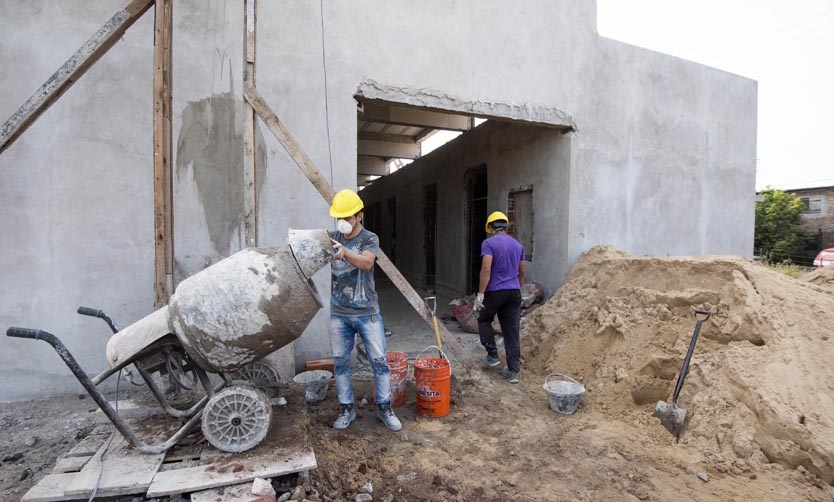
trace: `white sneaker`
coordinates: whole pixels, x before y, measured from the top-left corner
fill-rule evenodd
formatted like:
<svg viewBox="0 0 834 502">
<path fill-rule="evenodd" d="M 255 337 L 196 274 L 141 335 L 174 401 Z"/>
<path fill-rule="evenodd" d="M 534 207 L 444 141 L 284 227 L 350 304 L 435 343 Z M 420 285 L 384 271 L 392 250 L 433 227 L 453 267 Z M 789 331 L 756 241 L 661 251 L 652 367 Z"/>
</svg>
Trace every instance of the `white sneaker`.
<svg viewBox="0 0 834 502">
<path fill-rule="evenodd" d="M 340 430 L 346 429 L 352 422 L 356 420 L 356 414 L 354 410 L 352 405 L 340 404 L 340 410 L 339 415 L 333 424 L 333 428 Z"/>
<path fill-rule="evenodd" d="M 377 411 L 377 418 L 384 423 L 386 427 L 393 431 L 399 431 L 402 427 L 400 420 L 396 417 L 390 405 L 391 404 L 379 404 Z"/>
</svg>

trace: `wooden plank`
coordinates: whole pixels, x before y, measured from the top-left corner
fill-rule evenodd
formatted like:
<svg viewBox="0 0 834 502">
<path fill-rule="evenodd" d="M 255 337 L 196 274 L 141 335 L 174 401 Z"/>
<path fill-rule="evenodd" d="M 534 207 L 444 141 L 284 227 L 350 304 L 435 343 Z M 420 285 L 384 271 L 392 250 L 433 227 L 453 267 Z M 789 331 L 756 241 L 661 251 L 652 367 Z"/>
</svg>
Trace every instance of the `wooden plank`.
<svg viewBox="0 0 834 502">
<path fill-rule="evenodd" d="M 92 457 L 92 455 L 88 456 L 80 456 L 62 457 L 58 459 L 52 471 L 54 473 L 72 473 L 79 472 L 83 467 Z"/>
<path fill-rule="evenodd" d="M 78 499 L 77 497 L 65 496 L 64 491 L 67 485 L 76 478 L 77 473 L 63 473 L 59 474 L 48 474 L 35 485 L 22 497 L 21 502 L 50 502 L 72 500 Z"/>
<path fill-rule="evenodd" d="M 250 104 L 244 99 L 243 139 L 244 145 L 244 218 L 244 246 L 249 247 L 257 246 L 258 240 L 257 187 L 256 144 L 256 117 Z M 243 86 L 244 90 L 255 85 L 256 68 L 255 61 L 256 0 L 245 0 L 244 21 L 244 38 L 243 42 L 244 60 Z"/>
<path fill-rule="evenodd" d="M 132 0 L 124 9 L 116 13 L 19 108 L 0 128 L 0 155 L 33 123 L 120 39 L 129 27 L 146 12 L 152 3 L 152 0 Z"/>
<path fill-rule="evenodd" d="M 155 5 L 154 70 L 153 81 L 153 167 L 154 191 L 155 276 L 154 280 L 155 298 L 155 309 L 166 304 L 173 288 L 173 228 L 171 156 L 172 146 L 171 123 L 172 39 L 172 0 L 156 0 Z"/>
<path fill-rule="evenodd" d="M 244 90 L 244 96 L 261 119 L 286 150 L 294 161 L 317 190 L 324 197 L 328 204 L 332 203 L 335 193 L 326 178 L 323 177 L 313 162 L 293 137 L 288 130 L 265 101 L 263 97 L 255 87 Z"/>
<path fill-rule="evenodd" d="M 221 487 L 193 493 L 190 494 L 190 502 L 215 502 L 219 501 L 228 502 L 243 502 L 264 501 L 269 499 L 253 495 L 251 491 L 253 484 L 252 482 L 248 482 L 237 485 Z"/>
<path fill-rule="evenodd" d="M 203 446 L 201 445 L 184 445 L 186 446 L 176 445 L 167 452 L 164 461 L 166 463 L 181 462 L 185 460 L 192 460 L 201 458 Z"/>
<path fill-rule="evenodd" d="M 96 429 L 68 452 L 63 457 L 73 457 L 77 456 L 84 457 L 89 457 L 95 454 L 109 437 L 110 433 L 103 430 Z"/>
<path fill-rule="evenodd" d="M 117 434 L 105 456 L 102 462 L 101 458 L 107 445 L 105 444 L 67 486 L 63 495 L 87 498 L 91 495 L 99 476 L 99 465 L 103 466 L 101 479 L 98 485 L 97 496 L 103 497 L 145 493 L 164 458 L 164 453 L 156 454 L 144 454 L 129 446 L 122 436 Z"/>
<path fill-rule="evenodd" d="M 256 88 L 252 87 L 245 90 L 244 95 L 258 115 L 286 150 L 292 159 L 329 205 L 332 202 L 335 193 L 332 187 L 305 152 L 292 136 L 286 126 L 281 122 Z M 377 257 L 377 262 L 392 282 L 429 326 L 433 329 L 433 325 L 431 313 L 420 296 L 380 248 Z M 464 367 L 468 374 L 472 377 L 473 371 L 480 373 L 480 368 L 466 359 L 463 347 L 460 343 L 441 323 L 437 323 L 443 343 Z"/>
<path fill-rule="evenodd" d="M 162 469 L 156 474 L 146 496 L 150 498 L 179 493 L 187 493 L 236 484 L 252 480 L 256 477 L 268 478 L 316 468 L 315 456 L 307 437 L 307 427 L 309 420 L 302 390 L 298 389 L 287 394 L 288 406 L 273 408 L 272 425 L 265 440 L 257 447 L 243 453 L 226 453 L 205 444 L 199 463 L 193 466 L 174 469 Z"/>
<path fill-rule="evenodd" d="M 287 457 L 259 457 L 251 458 L 243 456 L 238 456 L 229 464 L 218 468 L 212 465 L 206 465 L 157 473 L 150 487 L 147 492 L 146 497 L 151 498 L 213 488 L 250 481 L 257 477 L 271 478 L 317 467 L 315 456 L 312 450 L 292 452 Z"/>
</svg>

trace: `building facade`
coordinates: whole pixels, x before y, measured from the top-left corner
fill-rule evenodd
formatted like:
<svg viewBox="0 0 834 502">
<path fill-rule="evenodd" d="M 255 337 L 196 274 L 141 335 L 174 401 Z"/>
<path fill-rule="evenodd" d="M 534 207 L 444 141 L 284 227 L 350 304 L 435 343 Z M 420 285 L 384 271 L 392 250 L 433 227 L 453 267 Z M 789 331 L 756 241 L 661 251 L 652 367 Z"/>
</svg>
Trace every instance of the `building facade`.
<svg viewBox="0 0 834 502">
<path fill-rule="evenodd" d="M 552 293 L 582 252 L 597 244 L 611 244 L 638 255 L 682 255 L 716 253 L 752 255 L 758 84 L 753 80 L 601 37 L 596 29 L 596 3 L 592 0 L 536 0 L 514 4 L 492 0 L 422 3 L 399 0 L 257 2 L 257 87 L 333 187 L 355 187 L 365 153 L 401 141 L 385 133 L 367 134 L 359 125 L 379 104 L 389 113 L 378 120 L 397 125 L 397 109 L 488 120 L 451 143 L 362 190 L 386 248 L 415 286 L 430 285 L 451 295 L 471 292 L 471 272 L 482 211 L 511 211 L 531 260 L 530 275 Z M 91 374 L 105 368 L 104 347 L 110 331 L 101 323 L 74 314 L 79 305 L 104 309 L 123 327 L 154 310 L 154 249 L 152 143 L 152 66 L 153 20 L 150 12 L 0 157 L 0 231 L 3 237 L 0 249 L 0 318 L 5 326 L 37 327 L 59 335 Z M 174 283 L 239 250 L 243 241 L 242 107 L 243 5 L 236 1 L 175 0 L 174 4 L 173 62 L 174 210 Z M 124 0 L 33 1 L 0 3 L 0 116 L 8 117 L 124 4 Z M 259 246 L 283 245 L 289 228 L 333 228 L 328 207 L 269 131 L 261 126 L 257 135 Z M 0 399 L 13 400 L 77 389 L 77 385 L 47 344 L 2 338 L 0 353 Z M 286 372 L 329 353 L 324 308 L 293 346 L 276 357 Z M 330 274 L 323 270 L 313 280 L 327 301 Z"/>
</svg>

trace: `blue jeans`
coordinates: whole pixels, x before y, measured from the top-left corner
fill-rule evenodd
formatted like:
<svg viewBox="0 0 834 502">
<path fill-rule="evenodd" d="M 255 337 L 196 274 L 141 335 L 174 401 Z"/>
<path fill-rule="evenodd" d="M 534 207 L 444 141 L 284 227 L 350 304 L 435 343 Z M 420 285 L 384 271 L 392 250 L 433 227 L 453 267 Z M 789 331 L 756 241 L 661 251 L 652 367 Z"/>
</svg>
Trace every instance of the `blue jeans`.
<svg viewBox="0 0 834 502">
<path fill-rule="evenodd" d="M 358 333 L 367 352 L 373 369 L 375 392 L 375 401 L 379 404 L 389 404 L 391 399 L 390 382 L 390 370 L 386 358 L 386 345 L 382 317 L 378 314 L 373 316 L 351 317 L 331 315 L 329 323 L 329 333 L 331 348 L 334 358 L 334 369 L 337 395 L 340 404 L 352 405 L 354 401 L 354 396 L 350 371 L 350 357 L 354 346 L 355 334 Z"/>
</svg>

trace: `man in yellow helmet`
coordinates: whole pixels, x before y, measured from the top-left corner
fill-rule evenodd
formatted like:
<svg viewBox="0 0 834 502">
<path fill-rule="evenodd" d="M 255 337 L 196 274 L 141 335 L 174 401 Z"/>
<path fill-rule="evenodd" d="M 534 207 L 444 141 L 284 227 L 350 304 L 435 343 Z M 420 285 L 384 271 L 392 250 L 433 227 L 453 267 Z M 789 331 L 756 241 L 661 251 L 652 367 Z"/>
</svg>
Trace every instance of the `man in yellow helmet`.
<svg viewBox="0 0 834 502">
<path fill-rule="evenodd" d="M 520 287 L 525 283 L 525 273 L 524 250 L 520 243 L 506 233 L 508 217 L 497 210 L 487 217 L 486 232 L 492 235 L 483 241 L 481 254 L 482 258 L 479 287 L 475 302 L 475 309 L 480 311 L 478 321 L 480 340 L 488 354 L 480 361 L 482 365 L 490 367 L 500 365 L 492 322 L 497 313 L 503 336 L 507 365 L 502 371 L 502 375 L 511 383 L 518 383 L 520 368 L 520 340 L 519 331 L 521 298 Z"/>
<path fill-rule="evenodd" d="M 334 358 L 334 368 L 336 388 L 340 406 L 339 414 L 332 427 L 345 430 L 356 418 L 350 368 L 350 359 L 356 332 L 360 335 L 373 369 L 377 416 L 390 430 L 397 431 L 403 427 L 391 408 L 390 371 L 386 358 L 386 345 L 383 322 L 380 314 L 374 279 L 374 264 L 379 248 L 379 237 L 362 226 L 364 204 L 356 192 L 346 189 L 335 194 L 330 210 L 330 216 L 337 218 L 337 231 L 329 232 L 336 251 L 331 267 L 332 277 L 331 311 L 329 325 L 330 342 Z"/>
</svg>

